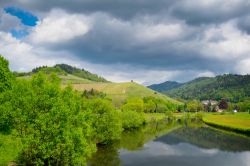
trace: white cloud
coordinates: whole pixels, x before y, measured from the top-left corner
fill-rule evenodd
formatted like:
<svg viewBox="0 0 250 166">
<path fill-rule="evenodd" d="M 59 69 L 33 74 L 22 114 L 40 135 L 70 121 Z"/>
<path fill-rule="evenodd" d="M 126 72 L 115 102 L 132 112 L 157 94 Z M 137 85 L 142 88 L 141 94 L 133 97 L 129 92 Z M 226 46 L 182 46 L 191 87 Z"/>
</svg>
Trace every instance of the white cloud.
<svg viewBox="0 0 250 166">
<path fill-rule="evenodd" d="M 221 24 L 220 26 L 216 26 L 206 30 L 205 33 L 205 37 L 203 41 L 204 45 L 203 50 L 202 48 L 202 53 L 208 57 L 214 57 L 223 60 L 223 59 L 228 60 L 230 60 L 244 57 L 249 56 L 250 49 L 249 44 L 250 46 L 250 36 L 245 34 L 241 31 L 235 26 L 234 22 L 228 22 L 230 23 Z M 218 40 L 215 39 L 217 38 Z"/>
<path fill-rule="evenodd" d="M 16 29 L 21 27 L 21 25 L 20 21 L 17 17 L 13 16 L 12 16 L 9 14 L 8 14 L 2 10 L 1 9 L 0 7 L 0 31 L 4 31 L 6 32 L 12 30 L 14 28 Z"/>
<path fill-rule="evenodd" d="M 180 36 L 183 35 L 183 31 L 184 33 L 182 26 L 179 24 L 165 24 L 149 25 L 145 25 L 141 24 L 143 25 L 138 26 L 136 34 L 138 39 L 141 40 L 147 40 L 152 41 L 162 39 L 176 39 Z"/>
<path fill-rule="evenodd" d="M 11 69 L 17 71 L 29 71 L 34 68 L 40 66 L 46 65 L 51 66 L 56 64 L 57 63 L 66 63 L 73 64 L 78 61 L 76 59 L 67 57 L 68 53 L 64 52 L 52 52 L 47 50 L 43 48 L 35 47 L 27 43 L 21 41 L 13 37 L 12 37 L 10 33 L 0 32 L 0 54 L 4 56 L 5 58 L 9 60 Z"/>
<path fill-rule="evenodd" d="M 244 59 L 238 62 L 234 67 L 234 68 L 236 72 L 236 73 L 245 74 L 250 74 L 250 58 L 248 58 L 246 59 Z M 249 57 L 250 57 L 250 53 L 249 52 Z"/>
<path fill-rule="evenodd" d="M 109 80 L 116 82 L 128 82 L 132 80 L 135 82 L 146 85 L 150 85 L 155 83 L 159 83 L 163 82 L 167 80 L 173 80 L 175 79 L 178 74 L 179 76 L 180 71 L 172 71 L 162 70 L 148 69 L 138 68 L 131 66 L 121 65 L 123 66 L 118 67 L 118 66 L 110 68 L 105 67 L 104 70 L 105 72 L 102 73 L 103 76 Z"/>
<path fill-rule="evenodd" d="M 41 44 L 52 43 L 56 43 L 65 42 L 76 37 L 81 36 L 87 33 L 90 27 L 87 18 L 82 15 L 72 14 L 68 14 L 63 11 L 59 10 L 53 10 L 52 12 L 40 21 L 39 21 L 37 26 L 35 27 L 31 33 L 30 37 L 28 39 L 35 43 Z"/>
<path fill-rule="evenodd" d="M 196 77 L 213 77 L 216 75 L 212 72 L 210 71 L 206 71 L 202 72 L 202 71 L 196 75 L 198 76 Z"/>
</svg>

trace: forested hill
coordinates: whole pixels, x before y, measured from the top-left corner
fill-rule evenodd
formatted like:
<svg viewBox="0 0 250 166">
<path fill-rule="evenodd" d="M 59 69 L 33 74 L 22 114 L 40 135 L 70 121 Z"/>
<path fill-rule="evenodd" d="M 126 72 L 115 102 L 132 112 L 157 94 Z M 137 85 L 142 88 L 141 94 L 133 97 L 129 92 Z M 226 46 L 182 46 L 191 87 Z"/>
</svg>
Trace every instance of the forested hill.
<svg viewBox="0 0 250 166">
<path fill-rule="evenodd" d="M 166 82 L 158 84 L 155 84 L 148 86 L 149 88 L 159 92 L 165 92 L 172 89 L 180 87 L 182 84 L 183 83 L 179 83 L 175 81 L 166 81 Z"/>
<path fill-rule="evenodd" d="M 150 88 L 157 91 L 164 93 L 172 97 L 176 98 L 180 98 L 188 100 L 193 99 L 197 99 L 201 100 L 210 99 L 220 100 L 222 98 L 226 98 L 230 100 L 230 101 L 237 102 L 245 99 L 250 97 L 250 75 L 240 75 L 226 74 L 210 78 L 208 77 L 203 77 L 192 80 L 192 81 L 181 84 L 175 83 L 175 86 L 171 86 L 173 85 L 165 83 L 151 86 L 148 87 Z"/>
<path fill-rule="evenodd" d="M 84 69 L 80 69 L 66 64 L 58 64 L 52 67 L 44 66 L 38 67 L 34 69 L 30 72 L 26 73 L 16 73 L 15 71 L 16 76 L 27 76 L 31 75 L 40 71 L 42 71 L 46 73 L 50 73 L 54 72 L 60 75 L 67 75 L 67 74 L 75 76 L 81 78 L 91 81 L 96 82 L 108 82 L 105 78 L 101 77 L 96 74 L 94 74 Z"/>
</svg>

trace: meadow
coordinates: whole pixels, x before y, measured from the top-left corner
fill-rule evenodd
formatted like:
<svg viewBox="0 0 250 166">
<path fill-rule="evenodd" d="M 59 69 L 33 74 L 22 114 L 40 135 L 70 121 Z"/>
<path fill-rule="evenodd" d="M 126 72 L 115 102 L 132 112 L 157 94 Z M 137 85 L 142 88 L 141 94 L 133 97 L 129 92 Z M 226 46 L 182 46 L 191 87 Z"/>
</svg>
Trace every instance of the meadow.
<svg viewBox="0 0 250 166">
<path fill-rule="evenodd" d="M 154 91 L 141 85 L 134 82 L 116 83 L 84 83 L 78 84 L 73 82 L 72 87 L 76 90 L 81 91 L 94 89 L 103 93 L 107 94 L 107 97 L 111 99 L 114 106 L 116 107 L 120 107 L 124 101 L 128 98 L 141 98 L 150 96 L 164 100 L 176 104 L 182 104 L 182 103 L 169 97 L 162 94 Z"/>
<path fill-rule="evenodd" d="M 242 113 L 242 112 L 240 113 L 227 113 L 223 114 L 215 113 L 210 113 L 204 114 L 203 119 L 204 123 L 219 128 L 233 131 L 239 133 L 250 135 L 250 114 L 246 112 Z"/>
</svg>

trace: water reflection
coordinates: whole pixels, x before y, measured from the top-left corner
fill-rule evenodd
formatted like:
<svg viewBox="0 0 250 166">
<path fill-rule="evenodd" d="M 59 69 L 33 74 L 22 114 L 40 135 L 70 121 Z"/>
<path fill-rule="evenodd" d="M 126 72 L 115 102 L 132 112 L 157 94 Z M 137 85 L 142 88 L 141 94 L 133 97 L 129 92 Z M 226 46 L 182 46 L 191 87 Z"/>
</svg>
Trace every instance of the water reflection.
<svg viewBox="0 0 250 166">
<path fill-rule="evenodd" d="M 118 150 L 118 147 L 114 144 L 106 146 L 105 145 L 101 145 L 98 147 L 98 151 L 97 151 L 89 162 L 89 165 L 96 166 L 116 166 L 121 165 L 121 162 Z"/>
<path fill-rule="evenodd" d="M 229 134 L 207 127 L 200 123 L 188 122 L 184 120 L 184 121 L 153 123 L 137 130 L 124 132 L 120 141 L 107 146 L 99 146 L 97 153 L 93 155 L 92 159 L 89 161 L 89 165 L 97 166 L 102 165 L 102 166 L 131 165 L 144 165 L 149 166 L 153 165 L 158 166 L 164 165 L 177 166 L 197 166 L 218 166 L 250 166 L 250 139 L 241 136 Z"/>
<path fill-rule="evenodd" d="M 126 165 L 131 166 L 137 165 L 152 166 L 152 165 L 163 166 L 169 165 L 170 166 L 227 166 L 250 166 L 250 152 L 233 153 L 221 151 L 217 149 L 208 149 L 200 148 L 196 146 L 186 143 L 181 143 L 174 145 L 165 144 L 165 143 L 153 141 L 146 144 L 142 150 L 138 151 L 131 152 L 127 151 L 121 151 L 120 156 L 122 161 L 122 165 Z"/>
<path fill-rule="evenodd" d="M 211 149 L 212 148 L 219 149 L 225 151 L 235 152 L 240 151 L 246 151 L 250 150 L 250 141 L 249 137 L 248 139 L 242 136 L 230 134 L 225 134 L 227 133 L 217 130 L 213 129 L 209 127 L 183 127 L 174 131 L 155 140 L 156 141 L 162 142 L 168 144 L 188 143 L 203 148 Z"/>
</svg>

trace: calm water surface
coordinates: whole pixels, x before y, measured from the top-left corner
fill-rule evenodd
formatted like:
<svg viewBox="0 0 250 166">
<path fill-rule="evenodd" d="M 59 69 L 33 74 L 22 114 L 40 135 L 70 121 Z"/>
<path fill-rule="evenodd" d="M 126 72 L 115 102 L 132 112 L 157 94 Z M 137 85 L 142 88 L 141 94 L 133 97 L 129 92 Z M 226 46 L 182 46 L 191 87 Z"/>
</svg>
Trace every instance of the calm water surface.
<svg viewBox="0 0 250 166">
<path fill-rule="evenodd" d="M 96 166 L 114 166 L 118 165 L 135 166 L 143 165 L 144 166 L 250 166 L 250 138 L 220 131 L 206 126 L 200 123 L 182 122 L 170 122 L 153 123 L 140 129 L 128 132 L 124 132 L 120 141 L 111 145 L 99 146 L 97 151 L 89 162 L 89 165 Z"/>
</svg>

